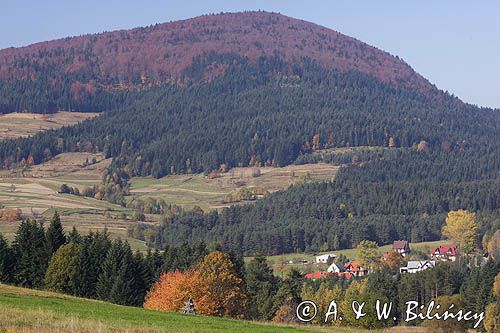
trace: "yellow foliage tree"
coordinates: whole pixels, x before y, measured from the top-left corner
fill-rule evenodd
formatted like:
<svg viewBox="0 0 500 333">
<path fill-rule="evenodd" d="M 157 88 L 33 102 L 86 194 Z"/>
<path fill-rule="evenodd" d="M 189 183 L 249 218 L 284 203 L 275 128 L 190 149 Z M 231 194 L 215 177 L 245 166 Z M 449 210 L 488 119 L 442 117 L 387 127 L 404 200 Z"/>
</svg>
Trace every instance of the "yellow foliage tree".
<svg viewBox="0 0 500 333">
<path fill-rule="evenodd" d="M 495 260 L 500 258 L 500 230 L 497 230 L 493 235 L 487 244 L 487 249 L 490 256 Z"/>
<path fill-rule="evenodd" d="M 484 326 L 487 332 L 492 333 L 500 332 L 500 273 L 496 275 L 493 286 L 493 291 L 494 301 L 486 307 L 485 315 Z"/>
<path fill-rule="evenodd" d="M 338 310 L 337 316 L 337 320 L 334 321 L 333 315 L 329 317 L 327 322 L 325 324 L 325 318 L 324 314 L 326 314 L 333 299 L 337 304 L 338 307 L 343 300 L 344 295 L 344 291 L 338 286 L 329 287 L 328 285 L 329 283 L 325 281 L 321 283 L 320 287 L 316 291 L 310 286 L 305 286 L 301 296 L 303 300 L 309 300 L 314 301 L 318 308 L 318 314 L 312 321 L 313 324 L 328 325 L 339 326 L 342 322 L 339 320 L 340 314 Z"/>
<path fill-rule="evenodd" d="M 226 316 L 238 318 L 244 317 L 245 309 L 245 303 L 246 299 L 243 287 L 243 280 L 237 274 L 233 264 L 228 255 L 219 251 L 215 251 L 206 256 L 200 266 L 200 275 L 206 283 L 206 295 L 209 301 L 207 309 L 207 314 L 217 316 Z"/>
<path fill-rule="evenodd" d="M 442 230 L 442 234 L 458 246 L 460 250 L 466 253 L 470 253 L 474 248 L 475 243 L 478 231 L 478 226 L 475 220 L 475 213 L 472 213 L 465 210 L 460 210 L 456 211 L 450 211 L 447 216 L 444 226 Z"/>
<path fill-rule="evenodd" d="M 403 258 L 400 254 L 395 251 L 390 251 L 387 256 L 385 263 L 393 272 L 398 272 L 403 262 Z"/>
<path fill-rule="evenodd" d="M 424 321 L 423 326 L 427 327 L 431 332 L 450 333 L 454 333 L 467 332 L 467 321 L 459 321 L 455 319 L 449 319 L 447 320 L 428 320 Z M 452 311 L 457 312 L 464 309 L 463 298 L 459 295 L 450 295 L 445 296 L 441 296 L 435 299 L 436 304 L 440 305 L 439 309 L 435 308 L 431 311 L 431 315 L 438 313 L 442 316 L 445 310 L 446 311 L 453 303 L 454 307 Z M 427 312 L 427 309 L 424 309 L 424 312 Z"/>
</svg>

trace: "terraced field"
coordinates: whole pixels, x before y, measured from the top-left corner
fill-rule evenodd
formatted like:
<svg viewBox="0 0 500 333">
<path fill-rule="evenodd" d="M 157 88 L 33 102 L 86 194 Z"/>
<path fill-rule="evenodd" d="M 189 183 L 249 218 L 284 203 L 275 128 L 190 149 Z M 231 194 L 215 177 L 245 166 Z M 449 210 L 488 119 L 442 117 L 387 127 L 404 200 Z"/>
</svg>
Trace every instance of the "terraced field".
<svg viewBox="0 0 500 333">
<path fill-rule="evenodd" d="M 12 113 L 0 115 L 0 140 L 5 139 L 23 137 L 29 136 L 41 131 L 52 129 L 56 129 L 66 125 L 73 125 L 86 119 L 96 117 L 99 113 L 68 112 L 64 111 L 61 111 L 53 114 L 47 115 L 28 113 Z"/>
</svg>

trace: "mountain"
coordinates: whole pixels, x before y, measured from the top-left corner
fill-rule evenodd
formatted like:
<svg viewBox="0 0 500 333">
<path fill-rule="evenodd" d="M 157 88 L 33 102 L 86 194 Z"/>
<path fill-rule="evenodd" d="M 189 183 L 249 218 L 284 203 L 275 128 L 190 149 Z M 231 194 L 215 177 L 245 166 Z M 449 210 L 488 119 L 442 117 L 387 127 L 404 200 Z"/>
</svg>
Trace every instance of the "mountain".
<svg viewBox="0 0 500 333">
<path fill-rule="evenodd" d="M 276 57 L 290 66 L 300 65 L 307 58 L 326 68 L 342 72 L 357 71 L 374 77 L 382 82 L 404 87 L 427 94 L 438 94 L 437 89 L 399 58 L 340 33 L 315 24 L 274 13 L 262 12 L 244 12 L 201 16 L 191 19 L 161 24 L 140 28 L 73 37 L 39 43 L 24 47 L 0 50 L 0 78 L 9 89 L 19 81 L 38 82 L 37 91 L 43 95 L 48 90 L 68 89 L 68 97 L 78 101 L 86 94 L 92 95 L 104 90 L 142 89 L 168 82 L 185 83 L 189 79 L 186 72 L 196 59 L 213 53 L 222 54 L 237 54 L 255 64 L 262 57 Z M 228 65 L 208 61 L 196 81 L 209 81 L 223 73 Z M 3 112 L 14 111 L 51 112 L 21 105 L 12 105 L 0 99 L 4 106 Z M 68 107 L 63 103 L 55 102 L 48 109 Z"/>
<path fill-rule="evenodd" d="M 245 254 L 314 251 L 354 247 L 364 238 L 386 244 L 396 239 L 427 241 L 438 240 L 445 213 L 457 209 L 467 209 L 479 213 L 483 235 L 497 228 L 500 214 L 500 142 L 500 111 L 469 105 L 437 89 L 399 59 L 344 35 L 313 24 L 272 13 L 251 12 L 214 15 L 138 29 L 78 37 L 37 44 L 24 48 L 3 50 L 0 54 L 0 113 L 18 111 L 53 112 L 59 109 L 83 111 L 104 111 L 102 115 L 74 126 L 40 133 L 32 137 L 0 142 L 0 159 L 2 169 L 23 167 L 44 162 L 63 152 L 102 152 L 113 161 L 101 184 L 84 192 L 94 197 L 126 205 L 130 177 L 143 176 L 161 177 L 174 174 L 224 172 L 236 166 L 258 167 L 323 162 L 343 165 L 333 182 L 299 185 L 272 195 L 253 205 L 236 206 L 219 212 L 183 212 L 165 218 L 167 222 L 156 230 L 155 245 L 175 244 L 190 241 L 218 242 Z M 361 146 L 375 148 L 342 154 L 329 154 L 333 149 Z"/>
</svg>

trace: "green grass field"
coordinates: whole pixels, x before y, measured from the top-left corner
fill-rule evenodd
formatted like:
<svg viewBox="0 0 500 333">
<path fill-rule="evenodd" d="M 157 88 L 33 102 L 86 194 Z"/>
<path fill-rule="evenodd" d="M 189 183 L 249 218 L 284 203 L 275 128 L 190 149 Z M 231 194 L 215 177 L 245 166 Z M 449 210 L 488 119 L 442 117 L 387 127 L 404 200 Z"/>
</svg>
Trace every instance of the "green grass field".
<svg viewBox="0 0 500 333">
<path fill-rule="evenodd" d="M 366 332 L 347 328 L 328 329 L 309 326 L 287 326 L 210 317 L 187 315 L 176 313 L 165 313 L 139 308 L 120 306 L 98 301 L 84 299 L 53 293 L 14 287 L 0 284 L 0 332 L 128 332 L 258 332 L 343 332 L 347 333 Z"/>
</svg>

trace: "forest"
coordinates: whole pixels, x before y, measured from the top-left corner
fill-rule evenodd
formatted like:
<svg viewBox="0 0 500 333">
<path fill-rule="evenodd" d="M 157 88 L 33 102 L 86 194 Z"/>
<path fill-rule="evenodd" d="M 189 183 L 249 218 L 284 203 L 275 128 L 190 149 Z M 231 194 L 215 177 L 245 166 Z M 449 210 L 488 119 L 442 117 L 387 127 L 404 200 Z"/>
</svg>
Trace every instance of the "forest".
<svg viewBox="0 0 500 333">
<path fill-rule="evenodd" d="M 477 323 L 480 331 L 494 332 L 500 294 L 500 269 L 498 240 L 491 239 L 487 246 L 491 251 L 488 262 L 479 266 L 474 264 L 473 256 L 464 256 L 460 261 L 440 263 L 432 268 L 412 274 L 399 274 L 399 266 L 402 259 L 397 253 L 398 262 L 382 261 L 376 249 L 359 257 L 365 266 L 370 258 L 372 270 L 368 276 L 348 278 L 332 275 L 313 280 L 305 279 L 302 273 L 293 269 L 283 277 L 275 276 L 265 257 L 258 255 L 245 262 L 243 258 L 214 244 L 208 246 L 203 242 L 163 247 L 162 251 L 149 249 L 146 253 L 132 252 L 127 242 L 111 240 L 106 230 L 82 235 L 74 228 L 68 233 L 63 229 L 57 211 L 47 227 L 37 221 L 28 219 L 20 223 L 11 245 L 0 234 L 0 282 L 26 287 L 46 290 L 119 304 L 169 312 L 182 312 L 221 317 L 298 324 L 294 309 L 303 300 L 314 300 L 324 314 L 331 300 L 338 302 L 344 325 L 369 329 L 388 327 L 399 324 L 428 326 L 435 330 L 451 328 L 456 332 L 463 332 Z M 405 304 L 409 299 L 427 305 L 432 299 L 444 307 L 452 303 L 459 309 L 486 313 L 483 321 L 415 321 L 404 323 Z M 375 299 L 393 303 L 389 320 L 377 320 L 374 309 Z M 360 320 L 355 320 L 348 307 L 352 299 L 367 303 L 367 315 Z M 323 321 L 319 317 L 311 323 L 318 325 L 338 325 L 338 321 Z"/>
<path fill-rule="evenodd" d="M 439 239 L 444 213 L 454 209 L 467 209 L 484 215 L 484 234 L 498 226 L 499 206 L 500 144 L 494 140 L 500 132 L 500 115 L 497 110 L 476 108 L 444 93 L 431 97 L 403 87 L 397 88 L 360 72 L 341 72 L 327 69 L 308 59 L 303 59 L 303 66 L 292 66 L 276 57 L 261 57 L 255 64 L 237 54 L 210 54 L 195 59 L 183 74 L 194 79 L 186 86 L 168 84 L 144 91 L 132 91 L 94 101 L 116 105 L 101 116 L 71 127 L 40 133 L 32 137 L 0 142 L 0 157 L 4 168 L 40 163 L 62 152 L 84 151 L 103 152 L 114 161 L 97 190 L 100 198 L 125 205 L 130 177 L 151 175 L 156 178 L 178 173 L 224 172 L 235 166 L 283 166 L 293 163 L 324 162 L 344 165 L 333 182 L 299 185 L 272 195 L 253 205 L 237 206 L 218 212 L 184 212 L 170 216 L 158 230 L 154 242 L 159 246 L 201 241 L 216 242 L 245 254 L 261 253 L 272 254 L 347 248 L 353 247 L 362 239 L 370 239 L 385 244 L 397 239 L 424 241 Z M 208 83 L 196 83 L 207 64 L 221 63 L 227 66 L 224 74 Z M 358 146 L 378 147 L 382 149 L 344 154 L 327 154 L 330 149 Z"/>
</svg>

